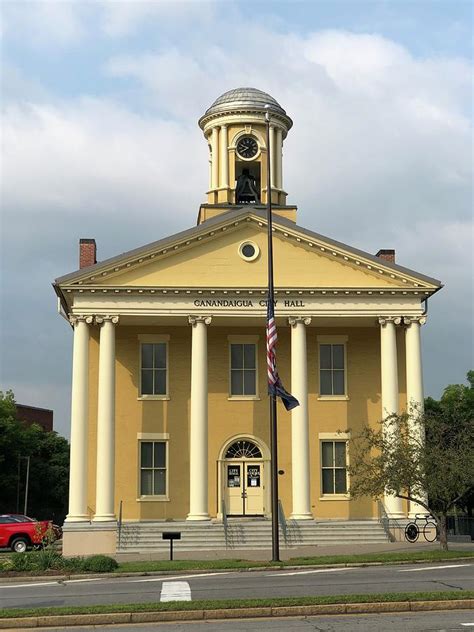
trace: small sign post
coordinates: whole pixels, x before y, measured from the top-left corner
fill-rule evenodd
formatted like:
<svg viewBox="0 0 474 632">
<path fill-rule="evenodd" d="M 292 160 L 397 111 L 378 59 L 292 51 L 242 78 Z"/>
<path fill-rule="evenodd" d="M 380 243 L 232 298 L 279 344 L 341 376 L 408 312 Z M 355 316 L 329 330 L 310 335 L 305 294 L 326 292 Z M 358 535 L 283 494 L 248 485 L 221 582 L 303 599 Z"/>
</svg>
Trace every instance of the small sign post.
<svg viewBox="0 0 474 632">
<path fill-rule="evenodd" d="M 173 541 L 176 540 L 180 540 L 181 538 L 181 533 L 179 532 L 163 532 L 162 535 L 162 539 L 165 540 L 169 540 L 170 542 L 170 561 L 173 561 Z"/>
</svg>

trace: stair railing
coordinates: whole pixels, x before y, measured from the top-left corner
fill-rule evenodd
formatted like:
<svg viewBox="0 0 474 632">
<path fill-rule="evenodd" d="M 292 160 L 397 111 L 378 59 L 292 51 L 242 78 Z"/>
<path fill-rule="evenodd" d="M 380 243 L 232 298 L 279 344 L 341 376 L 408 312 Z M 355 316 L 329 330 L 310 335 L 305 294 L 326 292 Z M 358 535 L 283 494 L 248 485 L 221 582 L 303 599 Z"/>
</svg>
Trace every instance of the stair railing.
<svg viewBox="0 0 474 632">
<path fill-rule="evenodd" d="M 385 532 L 390 541 L 393 542 L 397 540 L 394 534 L 394 530 L 397 529 L 400 534 L 404 530 L 404 526 L 395 518 L 388 515 L 385 507 L 382 501 L 378 499 L 377 503 L 378 511 L 378 520 L 384 529 Z"/>
<path fill-rule="evenodd" d="M 123 500 L 120 500 L 119 508 L 118 529 L 118 548 L 120 548 L 121 544 L 122 523 Z"/>
<path fill-rule="evenodd" d="M 223 500 L 222 498 L 221 503 L 222 521 L 223 523 L 225 540 L 226 548 L 228 548 L 228 523 L 226 505 L 224 498 Z"/>
<path fill-rule="evenodd" d="M 278 513 L 279 521 L 283 534 L 285 542 L 286 543 L 287 543 L 288 535 L 288 526 L 283 507 L 281 500 L 279 498 L 278 503 Z"/>
</svg>

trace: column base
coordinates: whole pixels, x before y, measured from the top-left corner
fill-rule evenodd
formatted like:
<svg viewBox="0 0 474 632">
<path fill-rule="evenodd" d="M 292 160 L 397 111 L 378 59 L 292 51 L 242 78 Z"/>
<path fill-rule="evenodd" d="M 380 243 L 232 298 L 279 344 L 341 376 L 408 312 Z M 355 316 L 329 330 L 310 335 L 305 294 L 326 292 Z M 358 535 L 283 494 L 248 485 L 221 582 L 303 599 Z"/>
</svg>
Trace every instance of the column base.
<svg viewBox="0 0 474 632">
<path fill-rule="evenodd" d="M 314 516 L 310 513 L 294 513 L 290 515 L 289 519 L 294 520 L 314 520 Z"/>
<path fill-rule="evenodd" d="M 64 557 L 83 556 L 98 554 L 115 555 L 117 546 L 117 526 L 116 522 L 109 522 L 108 524 L 104 523 L 96 524 L 72 523 L 64 524 L 63 539 L 63 553 Z"/>
<path fill-rule="evenodd" d="M 100 523 L 107 522 L 112 523 L 112 522 L 116 523 L 117 521 L 115 514 L 109 514 L 97 515 L 97 514 L 93 517 L 92 521 L 93 523 L 102 522 Z"/>
<path fill-rule="evenodd" d="M 205 513 L 201 513 L 193 514 L 189 513 L 186 519 L 186 520 L 191 521 L 210 521 L 210 517 L 209 514 Z"/>
<path fill-rule="evenodd" d="M 74 523 L 82 523 L 86 522 L 88 523 L 92 520 L 88 514 L 68 514 L 65 519 L 65 524 Z"/>
</svg>

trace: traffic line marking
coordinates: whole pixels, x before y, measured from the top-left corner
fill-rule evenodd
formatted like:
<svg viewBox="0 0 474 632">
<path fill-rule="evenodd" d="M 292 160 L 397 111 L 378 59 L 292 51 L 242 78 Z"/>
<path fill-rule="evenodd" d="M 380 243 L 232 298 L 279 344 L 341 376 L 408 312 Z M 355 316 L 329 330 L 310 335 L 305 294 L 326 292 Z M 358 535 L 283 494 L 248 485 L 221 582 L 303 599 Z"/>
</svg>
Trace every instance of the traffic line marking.
<svg viewBox="0 0 474 632">
<path fill-rule="evenodd" d="M 107 578 L 83 578 L 81 579 L 65 580 L 61 583 L 68 584 L 73 583 L 90 582 L 99 581 L 103 581 Z"/>
<path fill-rule="evenodd" d="M 318 573 L 337 572 L 355 570 L 355 568 L 350 567 L 344 568 L 320 569 L 304 571 L 298 571 L 283 573 L 270 573 L 265 576 L 270 577 L 272 576 L 275 577 L 302 575 Z"/>
<path fill-rule="evenodd" d="M 162 587 L 160 598 L 160 602 L 179 601 L 191 601 L 191 590 L 188 582 L 182 581 L 172 582 L 174 581 L 164 581 Z"/>
<path fill-rule="evenodd" d="M 466 627 L 474 627 L 474 623 L 462 623 L 459 625 Z"/>
<path fill-rule="evenodd" d="M 53 582 L 33 583 L 20 584 L 10 585 L 4 585 L 0 586 L 0 588 L 5 589 L 12 588 L 39 587 L 46 586 L 57 585 L 60 583 L 56 581 Z"/>
<path fill-rule="evenodd" d="M 233 574 L 233 570 L 228 572 L 224 572 L 204 573 L 200 574 L 180 575 L 173 577 L 165 576 L 157 577 L 142 579 L 133 579 L 129 580 L 133 583 L 154 582 L 163 582 L 171 580 L 188 579 L 198 578 L 203 577 L 207 577 L 219 575 L 224 575 Z"/>
<path fill-rule="evenodd" d="M 398 570 L 398 572 L 412 572 L 429 571 L 433 570 L 446 569 L 466 567 L 472 566 L 472 564 L 458 564 L 456 565 L 443 565 L 431 567 L 415 568 Z"/>
</svg>

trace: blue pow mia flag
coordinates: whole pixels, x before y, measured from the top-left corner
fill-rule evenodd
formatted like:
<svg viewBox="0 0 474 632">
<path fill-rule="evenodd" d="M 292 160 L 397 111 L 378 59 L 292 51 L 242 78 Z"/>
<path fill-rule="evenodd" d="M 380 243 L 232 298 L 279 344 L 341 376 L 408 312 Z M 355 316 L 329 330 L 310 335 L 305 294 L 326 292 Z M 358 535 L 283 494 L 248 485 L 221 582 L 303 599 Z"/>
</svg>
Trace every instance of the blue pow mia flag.
<svg viewBox="0 0 474 632">
<path fill-rule="evenodd" d="M 267 363 L 268 385 L 268 393 L 279 397 L 288 412 L 299 405 L 298 400 L 284 389 L 276 368 L 276 353 L 277 333 L 274 312 L 274 308 L 273 301 L 268 300 L 267 315 L 266 344 L 267 348 Z"/>
</svg>

